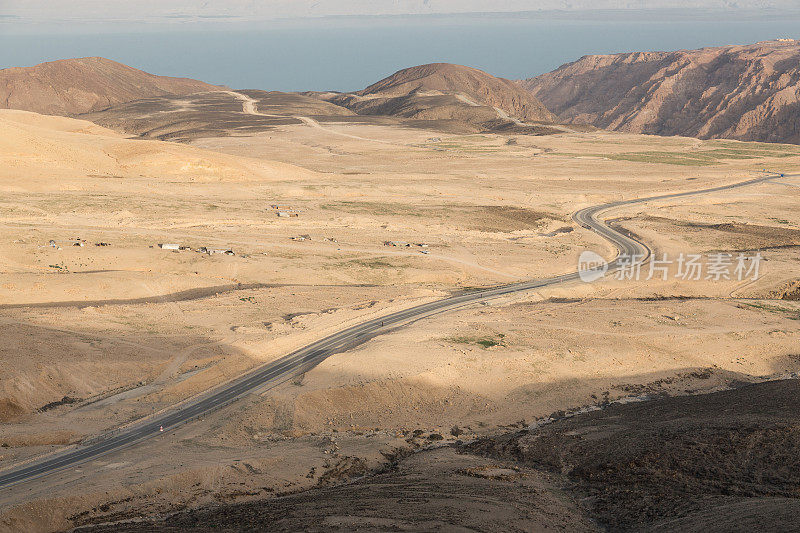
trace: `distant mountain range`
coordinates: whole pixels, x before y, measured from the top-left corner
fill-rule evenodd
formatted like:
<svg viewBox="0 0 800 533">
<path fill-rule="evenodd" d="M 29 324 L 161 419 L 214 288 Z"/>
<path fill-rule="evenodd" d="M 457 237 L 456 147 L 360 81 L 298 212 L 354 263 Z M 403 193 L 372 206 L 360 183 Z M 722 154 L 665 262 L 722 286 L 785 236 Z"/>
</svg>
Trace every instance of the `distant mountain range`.
<svg viewBox="0 0 800 533">
<path fill-rule="evenodd" d="M 392 117 L 406 125 L 453 131 L 478 131 L 539 134 L 563 131 L 552 123 L 567 123 L 625 132 L 800 144 L 800 41 L 779 40 L 753 44 L 668 52 L 645 52 L 587 56 L 542 76 L 513 82 L 467 66 L 437 63 L 406 68 L 355 93 L 311 92 L 295 97 L 280 96 L 281 114 L 289 117 L 316 109 L 318 114 L 334 116 Z M 76 115 L 114 108 L 126 103 L 155 97 L 172 97 L 218 90 L 222 88 L 192 79 L 157 76 L 102 58 L 95 57 L 51 62 L 27 68 L 0 69 L 0 106 L 58 115 Z M 194 113 L 214 112 L 215 99 L 206 97 Z M 138 109 L 158 108 L 157 104 L 134 107 L 123 115 L 128 122 Z M 146 114 L 138 118 L 138 128 L 154 127 Z M 303 110 L 291 110 L 300 99 L 306 103 Z M 308 104 L 314 100 L 327 102 L 322 106 Z M 174 104 L 164 103 L 167 109 L 176 109 Z"/>
<path fill-rule="evenodd" d="M 69 116 L 103 109 L 124 102 L 156 96 L 179 95 L 219 89 L 219 87 L 192 79 L 158 76 L 100 57 L 77 58 L 44 63 L 31 67 L 0 69 L 0 108 L 20 109 L 45 114 Z"/>
<path fill-rule="evenodd" d="M 800 143 L 800 41 L 779 40 L 742 46 L 730 46 L 670 52 L 649 52 L 587 56 L 547 74 L 522 81 L 521 85 L 537 97 L 564 122 L 590 124 L 599 128 L 637 133 L 793 143 Z"/>
</svg>

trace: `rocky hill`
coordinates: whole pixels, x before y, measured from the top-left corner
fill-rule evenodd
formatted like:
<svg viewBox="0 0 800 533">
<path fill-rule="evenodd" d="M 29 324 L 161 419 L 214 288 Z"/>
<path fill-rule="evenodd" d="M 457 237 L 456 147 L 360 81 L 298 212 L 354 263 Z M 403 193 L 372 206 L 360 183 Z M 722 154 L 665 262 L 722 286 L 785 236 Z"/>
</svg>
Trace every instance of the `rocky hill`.
<svg viewBox="0 0 800 533">
<path fill-rule="evenodd" d="M 385 97 L 402 96 L 434 91 L 443 94 L 461 95 L 478 105 L 499 108 L 511 116 L 524 120 L 544 122 L 552 122 L 554 117 L 540 101 L 518 87 L 515 83 L 507 79 L 495 77 L 480 70 L 464 66 L 444 63 L 437 63 L 408 68 L 400 71 L 366 88 L 357 94 L 364 96 L 372 95 Z"/>
<path fill-rule="evenodd" d="M 475 126 L 478 130 L 531 129 L 531 124 L 553 123 L 556 117 L 536 98 L 512 81 L 496 77 L 474 68 L 444 63 L 436 63 L 404 69 L 358 92 L 345 94 L 329 93 L 321 96 L 332 102 L 350 109 L 361 115 L 381 115 L 428 121 L 452 121 Z"/>
<path fill-rule="evenodd" d="M 555 422 L 509 434 L 486 437 L 470 442 L 397 457 L 395 464 L 371 475 L 361 464 L 351 461 L 344 477 L 304 492 L 240 503 L 212 505 L 178 512 L 161 519 L 137 513 L 117 517 L 121 522 L 98 525 L 82 524 L 81 531 L 138 533 L 166 529 L 173 532 L 197 532 L 215 528 L 221 530 L 255 530 L 270 523 L 275 531 L 385 531 L 389 530 L 576 531 L 781 531 L 794 528 L 798 511 L 800 417 L 796 409 L 800 383 L 789 379 L 747 385 L 711 394 L 608 405 L 601 409 L 566 417 L 554 413 Z"/>
<path fill-rule="evenodd" d="M 800 143 L 800 41 L 780 40 L 747 45 L 664 52 L 651 52 L 585 56 L 550 73 L 519 82 L 563 121 L 591 125 L 607 129 L 638 133 L 778 142 Z"/>
<path fill-rule="evenodd" d="M 215 86 L 194 79 L 158 76 L 100 57 L 89 57 L 44 63 L 31 67 L 8 68 L 0 70 L 0 108 L 27 110 L 45 114 L 69 116 L 104 109 L 116 104 L 143 98 L 170 95 L 180 95 L 220 89 Z"/>
</svg>

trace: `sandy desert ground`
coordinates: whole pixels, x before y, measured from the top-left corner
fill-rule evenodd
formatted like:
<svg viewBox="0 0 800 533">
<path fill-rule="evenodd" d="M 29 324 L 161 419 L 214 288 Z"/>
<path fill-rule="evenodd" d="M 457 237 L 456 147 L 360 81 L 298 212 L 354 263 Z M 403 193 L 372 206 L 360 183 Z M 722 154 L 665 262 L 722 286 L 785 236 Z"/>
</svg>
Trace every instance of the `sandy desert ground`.
<svg viewBox="0 0 800 533">
<path fill-rule="evenodd" d="M 700 189 L 749 179 L 763 169 L 800 174 L 800 147 L 597 132 L 537 136 L 445 133 L 401 124 L 337 121 L 272 124 L 265 131 L 195 138 L 184 144 L 136 138 L 85 121 L 0 110 L 0 391 L 0 468 L 87 438 L 162 409 L 345 326 L 454 292 L 574 271 L 583 249 L 613 256 L 610 245 L 569 218 L 579 208 L 614 200 Z M 800 177 L 789 176 L 742 189 L 616 209 L 606 216 L 662 254 L 760 253 L 764 259 L 759 280 L 667 280 L 606 280 L 548 288 L 421 320 L 328 360 L 301 376 L 137 447 L 0 494 L 0 530 L 56 530 L 136 516 L 159 516 L 177 509 L 268 498 L 357 478 L 418 450 L 520 429 L 551 415 L 628 398 L 705 393 L 800 373 L 800 255 Z M 589 528 L 575 501 L 562 500 L 564 520 Z M 453 472 L 490 464 L 437 456 Z M 547 497 L 556 498 L 555 485 L 525 477 Z M 231 250 L 235 255 L 198 253 L 199 248 Z M 158 243 L 174 243 L 191 249 L 163 250 Z M 531 525 L 515 515 L 515 529 Z"/>
</svg>

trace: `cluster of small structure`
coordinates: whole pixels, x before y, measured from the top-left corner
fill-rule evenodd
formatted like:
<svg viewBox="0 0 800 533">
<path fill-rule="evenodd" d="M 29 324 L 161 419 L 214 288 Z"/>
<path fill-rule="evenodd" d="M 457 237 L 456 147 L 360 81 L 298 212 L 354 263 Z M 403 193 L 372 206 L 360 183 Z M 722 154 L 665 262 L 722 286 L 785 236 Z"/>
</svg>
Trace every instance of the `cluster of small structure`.
<svg viewBox="0 0 800 533">
<path fill-rule="evenodd" d="M 424 254 L 428 254 L 430 252 L 426 249 L 428 248 L 428 244 L 422 243 L 416 243 L 414 244 L 402 241 L 384 241 L 384 246 L 393 247 L 404 247 L 408 248 L 417 247 L 423 249 L 419 251 Z"/>
<path fill-rule="evenodd" d="M 77 247 L 84 247 L 86 244 L 86 240 L 79 237 L 75 237 L 77 238 L 70 239 L 71 245 Z M 47 246 L 57 249 L 62 249 L 61 247 L 55 240 L 50 239 Z M 111 246 L 110 243 L 104 242 L 99 242 L 93 244 L 96 246 L 101 247 Z"/>
<path fill-rule="evenodd" d="M 190 247 L 172 243 L 163 243 L 156 245 L 161 249 L 175 251 L 194 251 L 209 255 L 227 255 L 232 256 L 236 254 L 232 249 L 217 249 L 205 247 L 201 247 L 195 250 Z"/>
<path fill-rule="evenodd" d="M 413 244 L 402 241 L 384 241 L 384 246 L 395 247 L 414 247 L 412 246 L 423 248 L 428 248 L 428 244 L 421 243 L 417 243 Z"/>
<path fill-rule="evenodd" d="M 290 237 L 291 240 L 299 242 L 306 241 L 311 241 L 312 237 L 308 234 L 303 234 Z M 322 239 L 324 242 L 328 242 L 338 244 L 338 239 L 331 237 L 325 237 Z"/>
<path fill-rule="evenodd" d="M 199 253 L 203 253 L 209 255 L 227 255 L 231 256 L 236 255 L 232 249 L 219 249 L 215 248 L 201 247 L 195 250 L 191 247 L 172 243 L 158 243 L 157 247 L 164 250 L 177 251 L 195 251 Z M 78 237 L 70 240 L 71 246 L 80 247 L 86 246 L 86 240 Z M 60 250 L 62 248 L 55 240 L 51 239 L 47 246 Z M 93 244 L 98 247 L 107 247 L 112 245 L 110 243 L 101 241 Z M 311 239 L 306 234 L 307 239 Z"/>
<path fill-rule="evenodd" d="M 272 204 L 270 207 L 272 208 L 278 217 L 286 218 L 295 217 L 299 217 L 299 211 L 295 209 L 290 206 L 286 206 L 278 204 Z"/>
</svg>

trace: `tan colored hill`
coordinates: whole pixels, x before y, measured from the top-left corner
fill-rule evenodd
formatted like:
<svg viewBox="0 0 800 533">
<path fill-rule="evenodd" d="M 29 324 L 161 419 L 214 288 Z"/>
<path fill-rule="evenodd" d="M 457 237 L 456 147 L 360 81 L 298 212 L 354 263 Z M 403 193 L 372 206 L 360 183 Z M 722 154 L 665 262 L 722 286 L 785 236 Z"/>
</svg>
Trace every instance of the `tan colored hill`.
<svg viewBox="0 0 800 533">
<path fill-rule="evenodd" d="M 376 115 L 391 116 L 428 122 L 435 126 L 448 122 L 461 124 L 478 131 L 517 130 L 536 130 L 529 123 L 553 123 L 556 117 L 546 109 L 539 100 L 510 80 L 495 77 L 474 68 L 443 63 L 416 66 L 402 70 L 358 92 L 346 94 L 332 93 L 320 95 L 329 101 L 350 109 L 361 115 Z"/>
<path fill-rule="evenodd" d="M 60 180 L 84 176 L 99 180 L 115 177 L 134 180 L 146 177 L 156 183 L 160 181 L 177 182 L 266 182 L 282 179 L 309 176 L 310 172 L 295 166 L 261 159 L 257 160 L 217 153 L 175 143 L 127 139 L 118 133 L 84 120 L 43 115 L 19 110 L 0 110 L 0 190 L 48 191 L 61 188 Z"/>
<path fill-rule="evenodd" d="M 99 56 L 42 63 L 32 67 L 14 67 L 0 70 L 0 108 L 18 109 L 53 115 L 73 115 L 104 109 L 116 104 L 143 98 L 170 95 L 182 95 L 218 89 L 220 88 L 194 79 L 157 76 Z"/>
<path fill-rule="evenodd" d="M 653 52 L 587 56 L 547 74 L 520 82 L 528 89 L 562 120 L 626 132 L 780 142 L 800 143 L 800 41 L 780 40 L 741 46 L 730 46 L 671 52 Z"/>
</svg>

